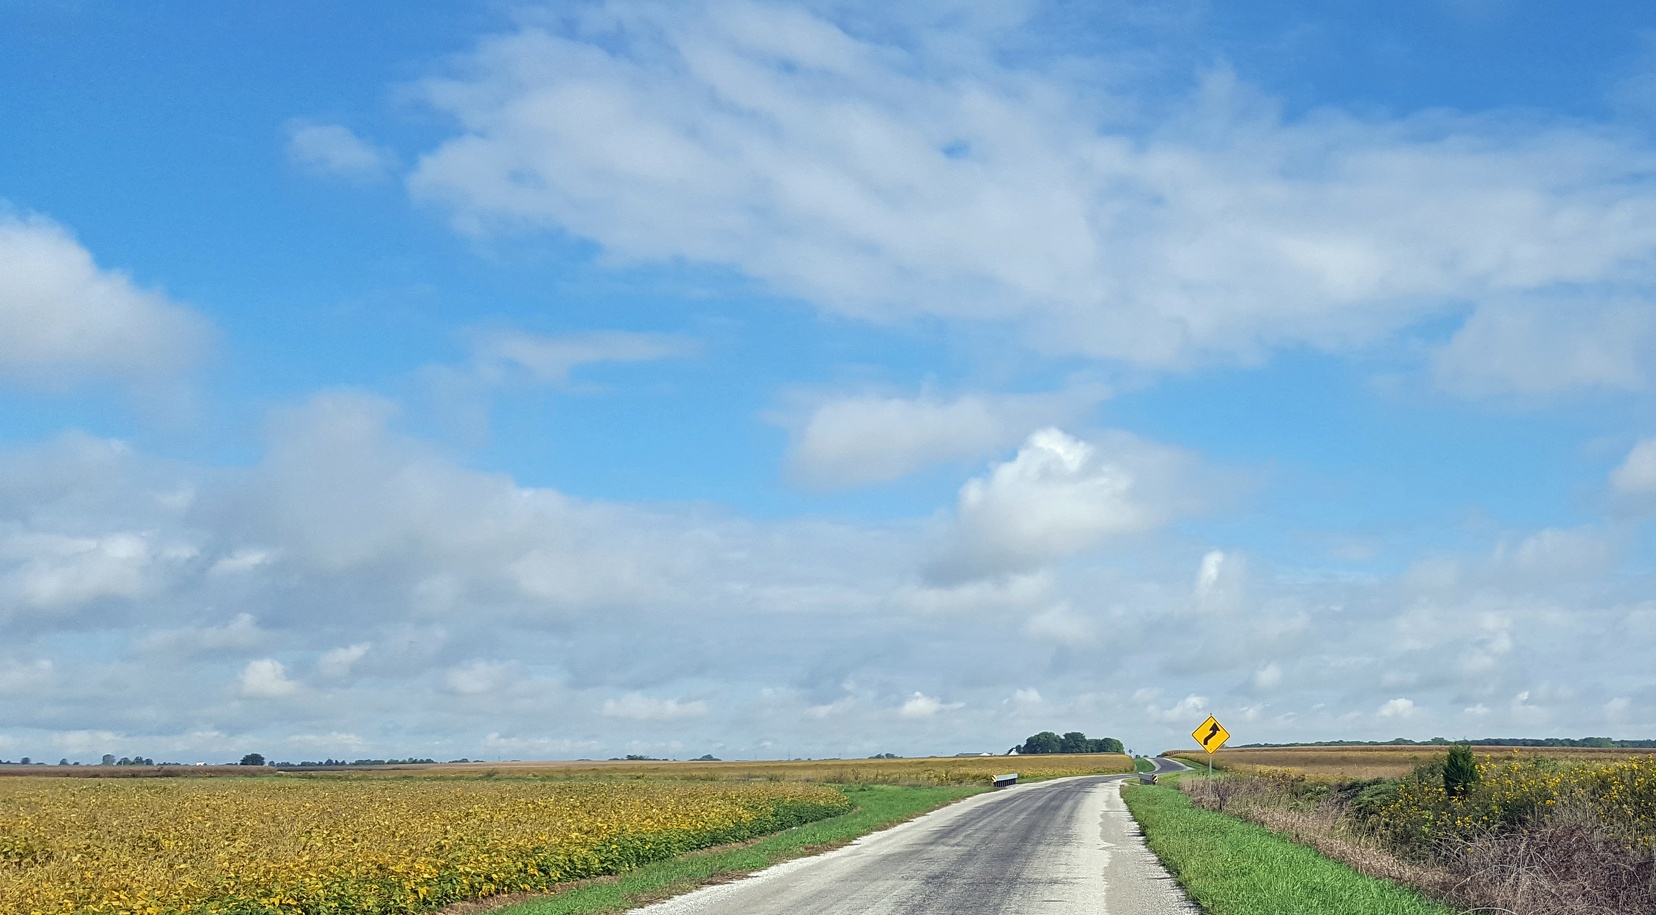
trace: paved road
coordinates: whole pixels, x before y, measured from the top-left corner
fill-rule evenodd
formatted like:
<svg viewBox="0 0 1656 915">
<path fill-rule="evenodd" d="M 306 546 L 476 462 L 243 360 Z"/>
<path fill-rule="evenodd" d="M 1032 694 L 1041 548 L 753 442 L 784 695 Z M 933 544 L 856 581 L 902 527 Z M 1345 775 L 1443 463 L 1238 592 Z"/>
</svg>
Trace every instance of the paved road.
<svg viewBox="0 0 1656 915">
<path fill-rule="evenodd" d="M 1118 784 L 1125 775 L 1066 779 L 1010 788 L 975 797 L 823 855 L 784 863 L 741 881 L 710 887 L 635 911 L 640 915 L 936 915 L 1040 913 L 1044 915 L 1167 915 L 1197 912 L 1149 851 L 1119 796 Z M 1183 765 L 1158 759 L 1159 771 L 1175 771 Z"/>
</svg>

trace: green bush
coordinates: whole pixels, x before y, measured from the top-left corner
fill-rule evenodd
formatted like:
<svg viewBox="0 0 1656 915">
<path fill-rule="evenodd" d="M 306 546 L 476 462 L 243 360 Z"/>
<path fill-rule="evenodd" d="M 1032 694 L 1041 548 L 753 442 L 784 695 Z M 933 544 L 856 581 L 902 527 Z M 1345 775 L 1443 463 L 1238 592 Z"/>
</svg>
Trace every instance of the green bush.
<svg viewBox="0 0 1656 915">
<path fill-rule="evenodd" d="M 1464 793 L 1467 787 L 1477 782 L 1479 776 L 1475 759 L 1470 746 L 1463 744 L 1450 748 L 1443 769 L 1443 781 L 1445 790 L 1449 797 L 1458 798 Z"/>
</svg>

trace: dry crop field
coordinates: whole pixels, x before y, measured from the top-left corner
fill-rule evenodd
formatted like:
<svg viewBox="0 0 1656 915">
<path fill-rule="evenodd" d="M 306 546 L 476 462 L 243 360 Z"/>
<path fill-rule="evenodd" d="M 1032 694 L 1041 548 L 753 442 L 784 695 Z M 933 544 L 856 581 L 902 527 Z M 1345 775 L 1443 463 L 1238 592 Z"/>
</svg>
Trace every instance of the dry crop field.
<svg viewBox="0 0 1656 915">
<path fill-rule="evenodd" d="M 615 873 L 693 849 L 745 839 L 850 810 L 845 796 L 825 786 L 796 783 L 548 782 L 544 780 L 270 777 L 141 779 L 0 778 L 0 911 L 12 915 L 382 915 L 435 909 L 450 902 L 504 893 L 547 889 L 563 881 Z"/>
<path fill-rule="evenodd" d="M 1215 756 L 1215 766 L 1244 774 L 1256 774 L 1263 769 L 1290 769 L 1314 779 L 1331 781 L 1402 777 L 1421 765 L 1443 759 L 1447 746 L 1413 746 L 1302 747 L 1243 748 L 1221 750 Z M 1535 757 L 1564 760 L 1607 763 L 1649 755 L 1651 750 L 1550 747 L 1511 747 L 1477 746 L 1472 749 L 1478 757 L 1522 758 Z M 1173 750 L 1170 754 L 1195 765 L 1206 765 L 1206 753 Z"/>
<path fill-rule="evenodd" d="M 396 770 L 425 776 L 446 775 L 474 776 L 492 771 L 504 776 L 528 776 L 557 779 L 644 778 L 700 781 L 758 781 L 928 785 L 965 784 L 989 784 L 994 775 L 1016 772 L 1025 780 L 1134 771 L 1131 757 L 1118 754 L 1045 755 L 844 760 L 752 761 L 599 761 L 442 764 L 433 766 L 401 767 Z"/>
<path fill-rule="evenodd" d="M 0 914 L 19 915 L 373 915 L 433 910 L 451 902 L 504 893 L 544 890 L 570 880 L 612 874 L 691 850 L 746 839 L 849 810 L 849 801 L 826 783 L 986 784 L 994 774 L 1017 771 L 1026 778 L 1132 771 L 1129 757 L 1101 755 L 752 762 L 673 762 L 651 761 L 502 763 L 383 767 L 321 772 L 282 772 L 252 767 L 34 767 L 30 774 L 0 779 Z"/>
<path fill-rule="evenodd" d="M 612 779 L 660 779 L 702 781 L 774 781 L 852 784 L 954 785 L 989 784 L 994 775 L 1016 772 L 1026 780 L 1082 775 L 1133 772 L 1132 758 L 1118 754 L 1053 755 L 785 761 L 674 761 L 656 760 L 487 762 L 345 767 L 323 770 L 277 770 L 290 777 L 320 771 L 339 777 L 526 777 L 567 780 Z M 110 767 L 106 766 L 0 766 L 0 776 L 96 778 L 211 777 L 270 775 L 273 769 L 235 766 Z"/>
</svg>

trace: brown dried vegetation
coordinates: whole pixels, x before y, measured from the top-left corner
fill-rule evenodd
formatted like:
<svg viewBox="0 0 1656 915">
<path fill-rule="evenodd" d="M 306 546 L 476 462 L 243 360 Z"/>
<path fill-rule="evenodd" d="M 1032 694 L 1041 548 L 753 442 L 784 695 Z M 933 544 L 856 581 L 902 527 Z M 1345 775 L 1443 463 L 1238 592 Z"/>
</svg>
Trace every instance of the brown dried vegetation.
<svg viewBox="0 0 1656 915">
<path fill-rule="evenodd" d="M 1637 783 L 1640 794 L 1648 794 L 1648 771 L 1656 768 L 1656 758 L 1615 765 L 1619 760 L 1598 755 L 1599 766 L 1549 762 L 1536 757 L 1485 758 L 1480 768 L 1500 780 L 1499 767 L 1507 770 L 1500 791 L 1510 793 L 1514 775 L 1532 785 L 1529 772 L 1567 773 L 1554 783 L 1577 786 L 1533 808 L 1533 814 L 1498 824 L 1462 816 L 1424 842 L 1416 829 L 1401 835 L 1389 818 L 1433 791 L 1433 779 L 1442 775 L 1430 765 L 1443 759 L 1441 749 L 1434 759 L 1402 780 L 1335 780 L 1325 771 L 1309 776 L 1293 770 L 1232 764 L 1229 774 L 1213 780 L 1189 775 L 1179 785 L 1195 804 L 1255 822 L 1347 863 L 1364 874 L 1404 884 L 1462 910 L 1520 915 L 1656 914 L 1656 857 L 1641 807 L 1608 809 L 1579 788 L 1595 780 L 1585 772 L 1618 772 L 1623 786 Z"/>
</svg>

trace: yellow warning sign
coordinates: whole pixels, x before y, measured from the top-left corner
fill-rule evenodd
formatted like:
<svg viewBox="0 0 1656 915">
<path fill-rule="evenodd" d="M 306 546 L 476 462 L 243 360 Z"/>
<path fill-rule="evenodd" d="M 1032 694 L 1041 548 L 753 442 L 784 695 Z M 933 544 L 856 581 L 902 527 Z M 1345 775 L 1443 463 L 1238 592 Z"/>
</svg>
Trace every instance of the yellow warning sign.
<svg viewBox="0 0 1656 915">
<path fill-rule="evenodd" d="M 1209 754 L 1214 753 L 1228 741 L 1230 734 L 1211 714 L 1191 735 Z"/>
</svg>

